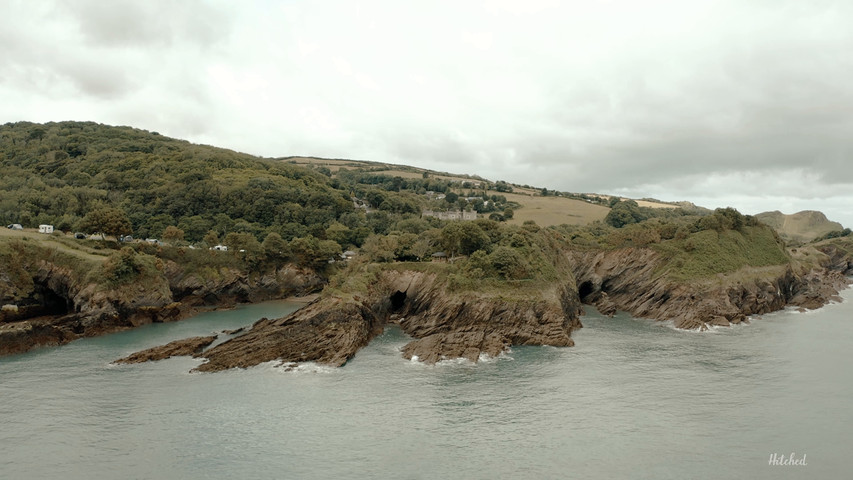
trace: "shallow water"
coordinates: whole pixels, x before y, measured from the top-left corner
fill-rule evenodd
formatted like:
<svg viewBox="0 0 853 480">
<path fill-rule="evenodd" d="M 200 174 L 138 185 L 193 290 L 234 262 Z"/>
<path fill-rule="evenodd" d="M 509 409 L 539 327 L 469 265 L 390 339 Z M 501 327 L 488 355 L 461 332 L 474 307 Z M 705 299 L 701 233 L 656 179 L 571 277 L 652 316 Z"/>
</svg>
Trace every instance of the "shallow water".
<svg viewBox="0 0 853 480">
<path fill-rule="evenodd" d="M 340 370 L 307 365 L 289 373 L 271 364 L 213 374 L 189 374 L 199 360 L 178 358 L 148 364 L 113 366 L 109 362 L 138 350 L 180 338 L 248 325 L 262 316 L 281 316 L 299 307 L 297 303 L 271 302 L 204 314 L 178 323 L 161 324 L 0 359 L 0 477 L 10 479 L 217 478 L 659 478 L 844 478 L 851 469 L 846 462 L 851 442 L 853 379 L 853 294 L 847 289 L 844 302 L 810 313 L 781 312 L 753 320 L 753 324 L 701 333 L 680 331 L 663 324 L 622 315 L 609 319 L 591 313 L 582 319 L 585 328 L 575 332 L 576 348 L 516 347 L 511 353 L 476 364 L 449 360 L 433 367 L 407 361 L 398 352 L 408 338 L 397 329 L 389 329 Z M 806 466 L 769 466 L 772 454 L 806 456 Z"/>
</svg>

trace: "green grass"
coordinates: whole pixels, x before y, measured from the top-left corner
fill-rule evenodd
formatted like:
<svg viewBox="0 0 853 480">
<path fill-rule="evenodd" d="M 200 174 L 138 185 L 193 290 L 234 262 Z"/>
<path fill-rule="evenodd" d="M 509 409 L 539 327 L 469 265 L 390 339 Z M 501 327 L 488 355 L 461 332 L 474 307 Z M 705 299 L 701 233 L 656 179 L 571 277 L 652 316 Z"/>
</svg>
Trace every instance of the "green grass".
<svg viewBox="0 0 853 480">
<path fill-rule="evenodd" d="M 720 232 L 713 230 L 707 230 L 695 233 L 683 240 L 670 240 L 652 246 L 667 259 L 657 273 L 675 280 L 692 280 L 710 277 L 714 275 L 731 273 L 745 267 L 766 267 L 790 263 L 790 257 L 771 229 L 763 227 L 745 227 L 742 232 L 731 230 Z"/>
</svg>

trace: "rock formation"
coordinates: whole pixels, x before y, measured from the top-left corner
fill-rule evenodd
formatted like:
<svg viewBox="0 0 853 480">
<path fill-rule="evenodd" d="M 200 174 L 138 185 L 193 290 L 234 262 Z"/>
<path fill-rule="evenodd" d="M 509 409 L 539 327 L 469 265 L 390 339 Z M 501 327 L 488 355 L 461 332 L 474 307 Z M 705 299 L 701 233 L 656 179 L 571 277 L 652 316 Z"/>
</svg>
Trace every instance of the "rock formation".
<svg viewBox="0 0 853 480">
<path fill-rule="evenodd" d="M 435 274 L 406 271 L 388 271 L 380 274 L 379 279 L 364 297 L 325 296 L 285 318 L 275 320 L 261 319 L 245 334 L 221 344 L 203 353 L 208 362 L 197 367 L 198 371 L 216 371 L 236 367 L 246 367 L 277 359 L 283 363 L 311 361 L 340 367 L 390 323 L 397 323 L 404 332 L 416 338 L 402 349 L 404 356 L 431 363 L 447 358 L 464 357 L 476 362 L 482 354 L 496 356 L 511 345 L 537 345 L 572 346 L 571 331 L 582 326 L 579 321 L 580 304 L 574 290 L 568 286 L 555 286 L 527 299 L 507 299 L 478 292 L 454 292 Z"/>
<path fill-rule="evenodd" d="M 739 270 L 730 275 L 721 274 L 709 279 L 679 282 L 656 273 L 663 260 L 657 252 L 649 248 L 637 249 L 630 248 L 611 251 L 572 252 L 575 278 L 579 286 L 579 295 L 584 303 L 595 305 L 603 315 L 611 315 L 618 310 L 626 311 L 633 316 L 673 322 L 676 327 L 687 329 L 702 329 L 710 325 L 727 325 L 744 321 L 749 315 L 759 315 L 782 309 L 788 305 L 814 309 L 836 299 L 839 290 L 845 288 L 848 282 L 844 275 L 850 270 L 834 264 L 848 263 L 828 257 L 824 267 L 814 268 L 803 266 L 796 270 L 797 264 Z"/>
<path fill-rule="evenodd" d="M 199 337 L 195 337 L 174 341 L 162 346 L 150 348 L 133 354 L 115 361 L 114 363 L 121 364 L 143 363 L 143 362 L 163 360 L 175 356 L 196 356 L 201 353 L 204 348 L 208 346 L 216 340 L 217 336 L 213 336 Z"/>
<path fill-rule="evenodd" d="M 147 324 L 179 320 L 199 312 L 199 308 L 229 306 L 238 302 L 259 301 L 303 294 L 318 290 L 325 284 L 325 280 L 311 270 L 286 265 L 277 271 L 254 277 L 233 269 L 223 268 L 207 279 L 188 272 L 173 262 L 166 262 L 161 276 L 118 285 L 99 283 L 84 278 L 69 269 L 40 259 L 32 268 L 29 277 L 29 292 L 24 288 L 11 289 L 11 281 L 8 293 L 0 290 L 0 302 L 6 303 L 14 300 L 16 308 L 0 311 L 0 356 L 24 352 L 38 346 L 50 346 L 61 345 L 82 337 L 97 336 Z M 45 308 L 46 304 L 57 304 L 52 308 Z"/>
</svg>

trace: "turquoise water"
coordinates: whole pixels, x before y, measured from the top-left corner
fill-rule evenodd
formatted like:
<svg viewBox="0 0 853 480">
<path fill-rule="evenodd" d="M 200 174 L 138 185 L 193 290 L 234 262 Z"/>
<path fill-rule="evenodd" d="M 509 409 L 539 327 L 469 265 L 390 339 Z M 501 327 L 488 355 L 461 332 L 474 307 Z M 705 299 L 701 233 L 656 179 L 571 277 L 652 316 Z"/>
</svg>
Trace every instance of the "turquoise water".
<svg viewBox="0 0 853 480">
<path fill-rule="evenodd" d="M 665 325 L 622 315 L 609 319 L 591 313 L 583 318 L 585 329 L 575 332 L 576 348 L 516 347 L 508 354 L 476 365 L 456 360 L 429 367 L 402 359 L 398 350 L 408 339 L 398 329 L 389 329 L 342 369 L 307 366 L 288 373 L 268 363 L 251 369 L 208 374 L 187 373 L 200 361 L 181 357 L 154 363 L 116 366 L 109 362 L 135 351 L 180 338 L 248 325 L 260 317 L 285 315 L 299 306 L 288 302 L 269 302 L 228 311 L 210 312 L 178 323 L 157 325 L 0 359 L 0 478 L 9 479 L 350 478 L 673 478 L 845 478 L 851 470 L 847 459 L 851 441 L 853 381 L 853 294 L 843 291 L 846 302 L 808 313 L 781 312 L 756 319 L 752 324 L 702 333 L 679 331 Z M 771 454 L 806 456 L 806 466 L 769 466 Z"/>
</svg>

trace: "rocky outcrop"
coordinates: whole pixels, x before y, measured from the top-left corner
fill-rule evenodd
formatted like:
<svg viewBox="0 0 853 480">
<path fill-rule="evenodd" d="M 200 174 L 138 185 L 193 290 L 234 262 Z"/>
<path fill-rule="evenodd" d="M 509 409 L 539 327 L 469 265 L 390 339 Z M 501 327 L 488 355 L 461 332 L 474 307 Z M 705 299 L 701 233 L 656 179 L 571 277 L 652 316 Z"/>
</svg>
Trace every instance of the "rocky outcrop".
<svg viewBox="0 0 853 480">
<path fill-rule="evenodd" d="M 150 348 L 133 354 L 115 361 L 116 364 L 126 364 L 141 363 L 166 359 L 175 356 L 186 356 L 190 355 L 195 356 L 199 355 L 203 349 L 211 344 L 216 340 L 217 336 L 195 337 L 174 341 L 162 346 Z"/>
<path fill-rule="evenodd" d="M 212 348 L 201 355 L 209 361 L 198 367 L 199 371 L 215 371 L 237 367 L 247 367 L 274 360 L 284 363 L 311 361 L 341 367 L 388 324 L 395 323 L 415 339 L 403 348 L 404 356 L 432 364 L 445 358 L 464 357 L 476 362 L 482 355 L 497 355 L 512 345 L 539 345 L 572 346 L 571 331 L 579 327 L 580 302 L 570 286 L 555 286 L 540 292 L 535 296 L 509 299 L 477 292 L 454 292 L 434 274 L 405 271 L 388 271 L 382 273 L 364 297 L 325 296 L 282 320 L 259 320 L 248 333 Z"/>
<path fill-rule="evenodd" d="M 496 356 L 511 345 L 535 345 L 572 346 L 571 331 L 582 326 L 579 321 L 580 304 L 574 291 L 567 285 L 553 285 L 535 296 L 506 299 L 476 292 L 450 293 L 434 275 L 422 275 L 409 272 L 390 272 L 384 276 L 385 292 L 390 294 L 391 307 L 402 330 L 416 339 L 403 348 L 403 356 L 434 364 L 441 359 L 463 357 L 476 362 L 481 355 Z"/>
<path fill-rule="evenodd" d="M 189 272 L 182 266 L 174 262 L 166 262 L 164 273 L 174 297 L 182 302 L 209 305 L 224 305 L 238 303 L 255 302 L 292 296 L 302 296 L 320 290 L 325 283 L 325 279 L 312 270 L 288 264 L 277 270 L 261 274 L 250 275 L 232 268 L 223 267 L 213 271 L 205 271 L 203 275 L 197 272 Z"/>
<path fill-rule="evenodd" d="M 828 268 L 802 268 L 797 272 L 792 265 L 746 269 L 729 275 L 718 275 L 710 279 L 676 282 L 661 274 L 656 274 L 663 260 L 655 250 L 629 248 L 611 251 L 571 252 L 574 272 L 582 302 L 596 306 L 603 314 L 612 315 L 617 310 L 626 311 L 633 316 L 673 322 L 676 327 L 687 329 L 703 329 L 711 325 L 727 325 L 743 322 L 748 316 L 764 314 L 790 306 L 817 308 L 837 298 L 838 291 L 847 286 L 847 280 L 841 271 Z"/>
<path fill-rule="evenodd" d="M 377 311 L 364 303 L 356 301 L 345 301 L 338 298 L 323 298 L 312 302 L 288 317 L 274 320 L 262 319 L 255 323 L 248 332 L 208 350 L 202 356 L 209 361 L 197 367 L 198 371 L 215 371 L 238 367 L 243 368 L 274 360 L 285 362 L 306 362 L 311 361 L 336 366 L 342 365 L 375 336 L 381 332 L 384 321 L 383 312 Z"/>
<path fill-rule="evenodd" d="M 70 269 L 41 259 L 30 268 L 28 288 L 9 289 L 0 302 L 10 306 L 0 312 L 0 356 L 24 352 L 38 346 L 50 346 L 61 345 L 79 338 L 101 335 L 152 323 L 176 321 L 197 313 L 204 307 L 229 306 L 239 302 L 258 301 L 308 293 L 322 287 L 324 280 L 313 271 L 288 265 L 276 271 L 261 275 L 250 275 L 233 269 L 223 268 L 205 278 L 189 273 L 173 262 L 166 262 L 162 275 L 117 285 L 85 279 Z"/>
</svg>

